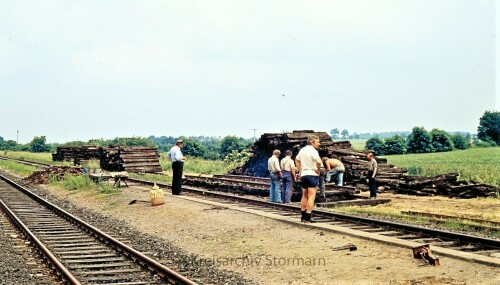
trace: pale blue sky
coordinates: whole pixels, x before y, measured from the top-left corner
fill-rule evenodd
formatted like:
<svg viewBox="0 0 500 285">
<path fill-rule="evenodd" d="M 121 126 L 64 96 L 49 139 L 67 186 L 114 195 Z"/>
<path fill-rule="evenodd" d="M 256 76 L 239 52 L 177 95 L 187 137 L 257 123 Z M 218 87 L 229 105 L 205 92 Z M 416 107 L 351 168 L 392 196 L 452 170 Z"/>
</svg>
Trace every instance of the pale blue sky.
<svg viewBox="0 0 500 285">
<path fill-rule="evenodd" d="M 298 129 L 329 130 L 336 127 L 354 132 L 378 132 L 396 130 L 409 130 L 414 126 L 436 127 L 451 130 L 476 131 L 479 117 L 485 110 L 500 109 L 500 98 L 495 65 L 500 66 L 495 43 L 500 20 L 495 23 L 495 14 L 500 10 L 494 1 L 374 1 L 67 1 L 0 1 L 0 136 L 15 140 L 16 130 L 20 130 L 20 142 L 26 142 L 36 135 L 46 135 L 49 142 L 122 136 L 176 135 L 236 135 L 252 138 L 254 127 L 258 133 Z"/>
</svg>

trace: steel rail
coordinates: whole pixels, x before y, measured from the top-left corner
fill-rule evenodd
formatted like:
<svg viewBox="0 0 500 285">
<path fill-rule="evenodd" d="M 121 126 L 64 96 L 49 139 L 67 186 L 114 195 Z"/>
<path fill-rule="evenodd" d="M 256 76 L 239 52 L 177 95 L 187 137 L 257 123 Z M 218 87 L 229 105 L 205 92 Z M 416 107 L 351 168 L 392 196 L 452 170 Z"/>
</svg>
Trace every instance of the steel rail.
<svg viewBox="0 0 500 285">
<path fill-rule="evenodd" d="M 498 249 L 500 248 L 500 240 L 460 233 L 428 228 L 400 223 L 375 219 L 364 217 L 340 213 L 335 213 L 317 209 L 314 210 L 315 215 L 340 220 L 350 221 L 363 224 L 382 227 L 402 231 L 426 235 L 426 236 L 444 238 L 450 240 L 457 240 L 471 243 Z M 218 198 L 235 200 L 249 204 L 255 204 L 291 212 L 300 212 L 300 207 L 293 205 L 275 203 L 242 196 L 237 196 L 220 192 L 219 192 L 186 186 L 182 186 L 184 191 L 204 195 L 209 195 Z M 130 181 L 144 184 L 153 185 L 153 182 L 141 179 L 129 178 Z M 157 185 L 167 188 L 171 188 L 171 185 L 159 182 L 156 182 Z"/>
<path fill-rule="evenodd" d="M 61 274 L 64 279 L 71 284 L 76 285 L 80 285 L 81 283 L 57 258 L 33 233 L 19 218 L 4 202 L 4 201 L 0 199 L 0 205 L 3 210 L 7 215 L 10 220 L 23 232 L 27 239 L 34 243 L 39 250 L 49 261 L 49 262 L 59 274 Z"/>
<path fill-rule="evenodd" d="M 102 240 L 108 244 L 115 247 L 124 253 L 137 261 L 137 262 L 146 266 L 164 278 L 169 282 L 173 284 L 178 284 L 195 285 L 196 283 L 171 269 L 161 264 L 140 252 L 130 247 L 109 235 L 53 204 L 49 202 L 27 189 L 1 174 L 0 178 L 26 195 L 49 209 L 58 215 L 78 226 Z"/>
</svg>

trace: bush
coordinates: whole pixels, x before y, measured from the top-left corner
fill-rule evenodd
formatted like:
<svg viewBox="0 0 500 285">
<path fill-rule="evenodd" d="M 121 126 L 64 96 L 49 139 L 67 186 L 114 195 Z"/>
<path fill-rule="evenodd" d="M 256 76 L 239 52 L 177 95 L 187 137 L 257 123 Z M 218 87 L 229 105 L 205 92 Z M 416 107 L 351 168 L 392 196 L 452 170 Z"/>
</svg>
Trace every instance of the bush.
<svg viewBox="0 0 500 285">
<path fill-rule="evenodd" d="M 402 154 L 406 153 L 407 149 L 407 147 L 405 139 L 398 135 L 395 135 L 395 136 L 388 138 L 387 137 L 384 141 L 384 151 L 386 155 L 397 154 Z"/>
<path fill-rule="evenodd" d="M 407 145 L 407 151 L 410 153 L 426 153 L 435 152 L 432 144 L 432 138 L 430 134 L 422 127 L 414 127 L 411 134 L 408 136 Z"/>
<path fill-rule="evenodd" d="M 384 155 L 385 153 L 385 145 L 383 141 L 379 138 L 378 137 L 375 137 L 371 138 L 366 141 L 365 148 L 367 150 L 372 150 L 374 151 L 376 155 Z"/>
<path fill-rule="evenodd" d="M 443 152 L 452 151 L 453 149 L 453 144 L 451 139 L 448 133 L 443 130 L 435 129 L 433 129 L 430 133 L 432 140 L 432 146 L 435 152 Z"/>
<path fill-rule="evenodd" d="M 222 139 L 222 140 L 220 144 L 220 155 L 223 157 L 227 157 L 225 156 L 233 151 L 237 151 L 238 152 L 242 150 L 246 147 L 237 136 L 227 136 Z"/>
<path fill-rule="evenodd" d="M 496 144 L 500 146 L 500 112 L 486 111 L 480 119 L 480 122 L 478 128 L 478 138 L 483 141 L 492 141 L 496 143 Z"/>
<path fill-rule="evenodd" d="M 206 151 L 205 147 L 197 140 L 189 139 L 185 139 L 184 141 L 184 145 L 182 149 L 183 154 L 186 155 L 197 157 L 202 157 L 205 155 Z"/>
<path fill-rule="evenodd" d="M 481 148 L 492 147 L 496 146 L 496 143 L 492 141 L 478 141 L 475 143 L 475 147 Z"/>
<path fill-rule="evenodd" d="M 34 137 L 32 141 L 30 143 L 30 151 L 35 152 L 49 152 L 50 150 L 49 146 L 46 145 L 46 137 L 44 136 L 37 136 L 39 137 Z"/>
<path fill-rule="evenodd" d="M 455 135 L 451 137 L 452 142 L 455 148 L 458 149 L 464 150 L 470 148 L 471 145 L 469 141 L 465 136 L 459 135 Z"/>
</svg>

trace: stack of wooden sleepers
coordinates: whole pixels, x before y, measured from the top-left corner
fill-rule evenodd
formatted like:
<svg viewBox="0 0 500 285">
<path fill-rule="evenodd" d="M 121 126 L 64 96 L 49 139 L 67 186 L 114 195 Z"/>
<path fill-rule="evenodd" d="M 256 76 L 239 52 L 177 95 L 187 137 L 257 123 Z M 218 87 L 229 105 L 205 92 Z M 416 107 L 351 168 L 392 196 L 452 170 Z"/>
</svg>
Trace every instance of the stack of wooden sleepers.
<svg viewBox="0 0 500 285">
<path fill-rule="evenodd" d="M 80 147 L 78 146 L 60 146 L 58 147 L 57 148 L 56 153 L 52 154 L 52 160 L 55 161 L 74 161 L 74 150 Z"/>
<path fill-rule="evenodd" d="M 159 161 L 159 155 L 156 147 L 139 147 L 117 146 L 101 147 L 101 167 L 106 170 L 111 171 L 124 171 L 140 173 L 155 173 L 162 172 L 162 168 Z"/>
<path fill-rule="evenodd" d="M 151 147 L 134 147 L 113 145 L 115 146 L 104 147 L 98 146 L 84 146 L 58 147 L 56 152 L 53 156 L 53 161 L 73 161 L 75 165 L 82 165 L 91 159 L 99 160 L 101 168 L 108 171 L 123 171 L 145 173 L 154 173 L 161 172 L 162 168 L 160 164 L 157 148 Z"/>
</svg>

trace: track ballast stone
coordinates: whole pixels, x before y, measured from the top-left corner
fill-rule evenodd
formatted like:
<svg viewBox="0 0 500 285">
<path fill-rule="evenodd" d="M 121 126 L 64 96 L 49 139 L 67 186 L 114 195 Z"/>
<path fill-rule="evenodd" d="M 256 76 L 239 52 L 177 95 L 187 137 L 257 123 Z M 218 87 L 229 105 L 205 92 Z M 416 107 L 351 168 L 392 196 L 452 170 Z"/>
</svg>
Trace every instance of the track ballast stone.
<svg viewBox="0 0 500 285">
<path fill-rule="evenodd" d="M 40 186 L 33 187 L 27 186 L 33 192 L 92 225 L 117 238 L 121 238 L 130 241 L 129 245 L 142 252 L 153 252 L 152 258 L 176 271 L 190 279 L 200 284 L 239 284 L 244 285 L 256 283 L 244 277 L 239 273 L 227 270 L 222 270 L 211 264 L 204 262 L 197 262 L 198 255 L 189 253 L 166 240 L 147 234 L 143 233 L 132 227 L 124 221 L 113 218 L 94 211 L 77 206 L 68 201 L 50 194 L 50 192 Z M 1 173 L 22 184 L 22 180 L 4 171 L 0 171 Z"/>
</svg>

